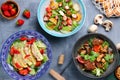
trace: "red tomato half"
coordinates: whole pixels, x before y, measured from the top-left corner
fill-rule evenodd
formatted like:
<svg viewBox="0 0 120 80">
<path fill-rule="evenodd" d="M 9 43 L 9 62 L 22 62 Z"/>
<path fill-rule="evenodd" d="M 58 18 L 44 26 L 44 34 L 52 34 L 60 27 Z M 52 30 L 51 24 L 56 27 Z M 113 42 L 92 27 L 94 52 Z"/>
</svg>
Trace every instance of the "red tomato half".
<svg viewBox="0 0 120 80">
<path fill-rule="evenodd" d="M 41 61 L 37 61 L 35 67 L 39 67 L 42 63 Z"/>
<path fill-rule="evenodd" d="M 24 36 L 19 39 L 22 41 L 27 40 L 27 38 L 28 37 Z"/>
<path fill-rule="evenodd" d="M 95 45 L 93 48 L 93 49 L 95 52 L 99 52 L 100 51 L 100 47 L 102 46 L 99 45 Z"/>
<path fill-rule="evenodd" d="M 46 9 L 46 13 L 47 11 L 48 13 L 52 11 L 53 10 L 49 7 L 47 7 Z"/>
<path fill-rule="evenodd" d="M 27 69 L 21 69 L 23 70 L 19 70 L 19 74 L 24 75 L 24 76 L 28 74 L 29 72 L 29 70 Z"/>
</svg>

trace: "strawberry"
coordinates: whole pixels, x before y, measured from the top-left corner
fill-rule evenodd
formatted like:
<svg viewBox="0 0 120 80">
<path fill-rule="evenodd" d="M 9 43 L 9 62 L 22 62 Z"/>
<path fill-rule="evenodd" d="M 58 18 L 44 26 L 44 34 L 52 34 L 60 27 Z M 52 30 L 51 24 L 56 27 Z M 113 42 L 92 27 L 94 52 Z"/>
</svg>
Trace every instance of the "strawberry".
<svg viewBox="0 0 120 80">
<path fill-rule="evenodd" d="M 9 9 L 9 5 L 7 4 L 2 4 L 1 8 L 3 11 L 7 11 Z"/>
<path fill-rule="evenodd" d="M 16 23 L 19 27 L 20 26 L 24 24 L 24 20 L 20 19 L 18 19 Z"/>
<path fill-rule="evenodd" d="M 13 6 L 11 4 L 8 6 L 8 10 L 12 10 Z"/>
<path fill-rule="evenodd" d="M 25 9 L 23 13 L 23 16 L 27 18 L 30 18 L 30 11 L 27 9 Z"/>
<path fill-rule="evenodd" d="M 10 12 L 12 16 L 16 14 L 17 12 L 15 8 L 14 8 L 10 10 Z"/>
<path fill-rule="evenodd" d="M 10 17 L 11 15 L 9 11 L 4 11 L 3 13 L 6 17 Z"/>
</svg>

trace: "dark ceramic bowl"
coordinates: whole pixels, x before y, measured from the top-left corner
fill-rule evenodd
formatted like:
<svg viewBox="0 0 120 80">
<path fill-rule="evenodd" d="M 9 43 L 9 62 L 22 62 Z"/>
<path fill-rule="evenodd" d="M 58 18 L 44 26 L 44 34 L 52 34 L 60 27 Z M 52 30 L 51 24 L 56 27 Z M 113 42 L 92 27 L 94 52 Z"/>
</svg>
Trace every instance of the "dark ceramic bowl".
<svg viewBox="0 0 120 80">
<path fill-rule="evenodd" d="M 35 79 L 40 78 L 44 73 L 45 75 L 45 73 L 48 69 L 50 65 L 52 58 L 52 54 L 51 47 L 48 41 L 44 36 L 39 33 L 35 31 L 27 30 L 22 30 L 24 31 L 20 31 L 15 33 L 8 38 L 4 43 L 1 50 L 1 59 L 2 65 L 7 74 L 5 75 L 9 74 L 10 76 L 11 77 L 16 80 L 37 80 Z M 35 75 L 30 75 L 22 76 L 15 71 L 12 66 L 7 63 L 7 61 L 6 61 L 8 56 L 10 47 L 13 42 L 17 39 L 21 37 L 22 36 L 27 36 L 34 37 L 42 41 L 46 44 L 47 48 L 47 55 L 49 59 L 48 61 L 41 66 Z"/>
<path fill-rule="evenodd" d="M 95 33 L 91 34 L 88 34 L 82 37 L 78 40 L 74 46 L 73 53 L 72 54 L 73 60 L 75 64 L 75 65 L 81 74 L 82 74 L 87 77 L 94 79 L 99 79 L 104 78 L 111 74 L 116 68 L 118 66 L 119 60 L 119 55 L 118 50 L 117 50 L 115 45 L 114 44 L 110 39 L 105 36 L 101 34 Z M 82 70 L 82 68 L 80 68 L 80 63 L 77 63 L 79 62 L 75 59 L 78 54 L 77 52 L 81 45 L 86 41 L 92 37 L 97 37 L 107 41 L 110 45 L 110 46 L 113 50 L 114 55 L 114 59 L 113 63 L 111 63 L 107 70 L 100 76 L 98 77 L 88 72 Z"/>
</svg>

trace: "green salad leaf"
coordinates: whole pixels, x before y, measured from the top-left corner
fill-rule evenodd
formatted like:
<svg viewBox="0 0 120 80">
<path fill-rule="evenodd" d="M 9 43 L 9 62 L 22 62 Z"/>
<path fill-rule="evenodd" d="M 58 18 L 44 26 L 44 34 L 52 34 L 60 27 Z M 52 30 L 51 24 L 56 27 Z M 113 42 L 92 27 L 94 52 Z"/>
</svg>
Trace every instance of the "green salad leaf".
<svg viewBox="0 0 120 80">
<path fill-rule="evenodd" d="M 109 62 L 112 58 L 113 60 L 113 54 L 106 54 L 104 58 L 105 58 L 105 60 Z"/>
<path fill-rule="evenodd" d="M 92 70 L 92 74 L 96 75 L 97 76 L 101 76 L 103 72 L 103 70 L 99 68 L 95 68 L 97 69 Z"/>
<path fill-rule="evenodd" d="M 8 53 L 7 62 L 9 64 L 11 64 L 12 60 L 12 56 L 9 54 Z"/>
<path fill-rule="evenodd" d="M 102 44 L 102 47 L 107 46 L 109 46 L 109 43 L 107 41 L 103 41 L 105 42 Z"/>
</svg>

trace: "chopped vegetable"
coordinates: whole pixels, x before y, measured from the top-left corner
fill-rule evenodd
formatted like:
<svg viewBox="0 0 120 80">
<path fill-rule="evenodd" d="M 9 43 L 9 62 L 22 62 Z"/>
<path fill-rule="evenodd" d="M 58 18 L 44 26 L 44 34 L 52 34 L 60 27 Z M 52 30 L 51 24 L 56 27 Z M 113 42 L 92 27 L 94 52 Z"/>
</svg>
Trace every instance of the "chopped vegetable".
<svg viewBox="0 0 120 80">
<path fill-rule="evenodd" d="M 99 68 L 97 68 L 95 69 L 91 72 L 97 76 L 101 76 L 102 73 L 103 75 L 103 70 Z"/>
<path fill-rule="evenodd" d="M 113 60 L 113 53 L 112 55 L 110 54 L 106 54 L 105 59 L 105 60 L 109 62 L 112 58 Z"/>
<path fill-rule="evenodd" d="M 47 47 L 45 43 L 44 45 L 44 42 L 35 38 L 36 37 L 23 36 L 13 42 L 10 48 L 10 49 L 7 59 L 7 63 L 11 65 L 19 74 L 24 76 L 29 74 L 34 75 L 36 74 L 41 65 L 42 65 L 48 61 L 49 60 L 47 54 L 46 55 L 47 51 L 46 52 Z"/>
<path fill-rule="evenodd" d="M 50 0 L 50 4 L 46 7 L 46 12 L 43 18 L 43 19 L 46 24 L 45 23 L 46 28 L 48 28 L 50 30 L 54 30 L 58 32 L 64 33 L 64 34 L 68 33 L 72 31 L 79 25 L 79 21 L 81 21 L 82 16 L 80 12 L 80 7 L 77 3 L 73 3 L 73 1 L 71 0 L 57 0 L 53 1 L 55 0 Z M 65 26 L 70 26 L 70 28 L 68 27 Z"/>
<path fill-rule="evenodd" d="M 76 56 L 76 59 L 79 63 L 81 67 L 82 65 L 82 70 L 86 71 L 90 73 L 91 73 L 96 76 L 100 76 L 107 70 L 110 65 L 114 60 L 114 55 L 113 51 L 110 46 L 108 42 L 100 38 L 96 37 L 92 37 L 87 40 L 81 45 L 80 46 L 80 47 L 77 52 L 78 52 L 78 56 Z M 112 50 L 109 50 L 110 49 Z"/>
</svg>

